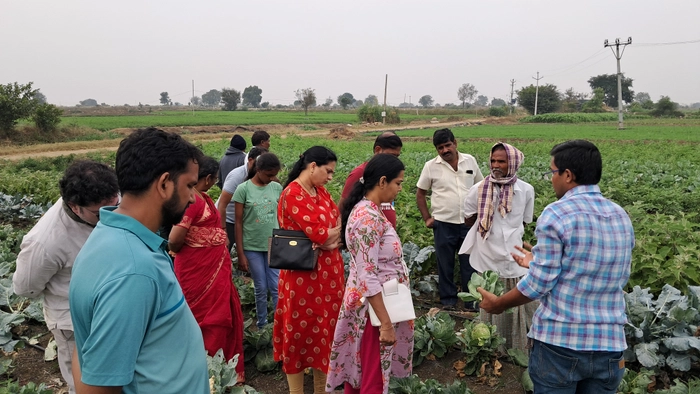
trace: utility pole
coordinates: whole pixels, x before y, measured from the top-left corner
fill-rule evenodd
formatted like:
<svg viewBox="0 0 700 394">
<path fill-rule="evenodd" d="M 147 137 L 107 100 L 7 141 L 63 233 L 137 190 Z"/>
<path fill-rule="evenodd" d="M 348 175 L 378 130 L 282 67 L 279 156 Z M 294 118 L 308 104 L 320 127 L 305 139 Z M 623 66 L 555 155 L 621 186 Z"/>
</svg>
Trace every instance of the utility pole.
<svg viewBox="0 0 700 394">
<path fill-rule="evenodd" d="M 195 97 L 194 94 L 195 91 L 194 80 L 192 80 L 192 97 L 190 101 L 192 108 L 192 113 L 194 117 L 195 115 L 195 111 L 194 107 L 195 105 L 193 101 L 194 97 Z"/>
<path fill-rule="evenodd" d="M 517 82 L 513 79 L 510 80 L 511 84 L 510 102 L 509 105 L 510 109 L 509 114 L 512 115 L 513 109 L 513 101 L 514 83 Z"/>
<path fill-rule="evenodd" d="M 623 131 L 624 127 L 623 119 L 622 94 L 621 80 L 622 76 L 620 62 L 623 53 L 626 46 L 632 44 L 632 38 L 629 36 L 627 42 L 620 42 L 620 38 L 616 38 L 614 44 L 610 44 L 607 38 L 604 42 L 604 47 L 611 47 L 611 49 L 617 60 L 617 81 L 618 103 L 618 129 Z M 620 48 L 621 44 L 623 47 L 622 53 L 620 52 Z M 613 45 L 616 49 L 612 49 Z"/>
<path fill-rule="evenodd" d="M 538 96 L 539 80 L 545 77 L 539 77 L 539 70 L 537 73 L 537 78 L 533 77 L 532 78 L 536 80 L 536 93 L 535 104 L 534 113 L 535 117 L 537 115 L 538 103 Z"/>
<path fill-rule="evenodd" d="M 383 121 L 382 123 L 385 124 L 386 112 L 386 100 L 387 94 L 388 78 L 388 74 L 386 74 L 385 77 L 385 83 L 384 102 L 382 115 Z"/>
</svg>

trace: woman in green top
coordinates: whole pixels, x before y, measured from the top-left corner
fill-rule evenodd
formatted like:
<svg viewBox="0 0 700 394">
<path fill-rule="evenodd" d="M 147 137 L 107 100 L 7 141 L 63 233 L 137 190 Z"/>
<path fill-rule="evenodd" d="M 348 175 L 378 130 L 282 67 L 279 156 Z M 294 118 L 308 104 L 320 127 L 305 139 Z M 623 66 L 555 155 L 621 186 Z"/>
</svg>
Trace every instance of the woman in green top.
<svg viewBox="0 0 700 394">
<path fill-rule="evenodd" d="M 267 325 L 267 298 L 269 293 L 272 298 L 274 311 L 277 304 L 279 270 L 270 268 L 267 263 L 268 255 L 268 239 L 272 234 L 272 230 L 279 227 L 277 217 L 277 207 L 282 188 L 280 184 L 274 181 L 281 167 L 279 159 L 273 153 L 265 153 L 257 157 L 256 161 L 248 176 L 248 180 L 238 186 L 233 197 L 235 204 L 236 247 L 239 261 L 239 268 L 250 272 L 254 283 L 256 303 L 257 325 L 259 329 Z"/>
</svg>

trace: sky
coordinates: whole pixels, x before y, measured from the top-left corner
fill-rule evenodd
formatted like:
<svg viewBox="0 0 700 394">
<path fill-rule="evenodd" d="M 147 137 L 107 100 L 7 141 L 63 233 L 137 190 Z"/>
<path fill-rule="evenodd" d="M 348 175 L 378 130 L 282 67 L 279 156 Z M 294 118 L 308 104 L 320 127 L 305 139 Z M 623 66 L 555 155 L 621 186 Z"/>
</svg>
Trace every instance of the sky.
<svg viewBox="0 0 700 394">
<path fill-rule="evenodd" d="M 211 89 L 234 88 L 241 91 L 250 84 L 261 87 L 263 100 L 275 104 L 292 104 L 297 89 L 315 88 L 318 104 L 347 92 L 362 100 L 374 93 L 382 103 L 386 74 L 388 78 L 387 104 L 416 103 L 422 95 L 431 95 L 436 104 L 458 103 L 457 90 L 464 82 L 474 85 L 481 96 L 509 99 L 513 78 L 515 90 L 534 83 L 538 71 L 541 84 L 555 84 L 561 92 L 572 87 L 576 92 L 591 93 L 587 80 L 594 75 L 617 73 L 616 58 L 603 41 L 632 38 L 632 44 L 626 47 L 621 60 L 622 73 L 633 79 L 633 91 L 649 93 L 654 102 L 664 95 L 681 104 L 700 102 L 700 0 L 607 0 L 565 1 L 561 0 L 417 1 L 327 1 L 120 0 L 111 2 L 90 0 L 0 0 L 0 84 L 32 82 L 53 104 L 70 106 L 88 98 L 112 105 L 159 104 L 160 92 L 167 91 L 173 102 L 187 103 L 192 95 L 192 80 L 198 97 Z"/>
</svg>

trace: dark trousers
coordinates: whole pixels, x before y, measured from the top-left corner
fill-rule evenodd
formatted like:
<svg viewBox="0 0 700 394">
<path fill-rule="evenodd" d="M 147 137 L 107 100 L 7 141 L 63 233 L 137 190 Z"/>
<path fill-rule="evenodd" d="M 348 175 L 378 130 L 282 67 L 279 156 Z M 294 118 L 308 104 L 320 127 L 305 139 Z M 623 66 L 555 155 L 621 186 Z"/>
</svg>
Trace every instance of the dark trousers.
<svg viewBox="0 0 700 394">
<path fill-rule="evenodd" d="M 457 287 L 454 281 L 455 254 L 461 246 L 470 228 L 471 227 L 464 224 L 455 224 L 443 222 L 435 220 L 433 226 L 434 240 L 437 260 L 439 281 L 439 291 L 440 301 L 442 305 L 454 305 L 458 302 L 457 293 Z M 469 255 L 463 254 L 459 256 L 461 288 L 466 291 L 471 276 L 475 271 L 469 263 Z"/>
<path fill-rule="evenodd" d="M 229 252 L 233 247 L 235 243 L 235 223 L 232 223 L 226 222 L 226 231 L 229 242 Z"/>
</svg>

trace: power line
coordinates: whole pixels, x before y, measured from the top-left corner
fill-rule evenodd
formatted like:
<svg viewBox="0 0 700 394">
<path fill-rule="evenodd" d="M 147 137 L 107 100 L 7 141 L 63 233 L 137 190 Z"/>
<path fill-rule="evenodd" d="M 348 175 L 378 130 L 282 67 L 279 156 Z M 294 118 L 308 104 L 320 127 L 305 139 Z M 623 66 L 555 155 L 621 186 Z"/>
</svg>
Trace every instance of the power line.
<svg viewBox="0 0 700 394">
<path fill-rule="evenodd" d="M 659 46 L 674 45 L 691 44 L 696 43 L 700 43 L 700 39 L 696 39 L 698 40 L 680 41 L 674 42 L 654 43 L 635 43 L 635 46 Z"/>
<path fill-rule="evenodd" d="M 548 70 L 544 70 L 543 72 L 545 72 L 551 75 L 552 74 L 556 71 L 562 70 L 560 71 L 562 72 L 566 70 L 577 66 L 595 57 L 596 57 L 605 51 L 605 48 L 599 50 L 590 56 L 581 61 L 574 63 L 570 65 Z"/>
</svg>

